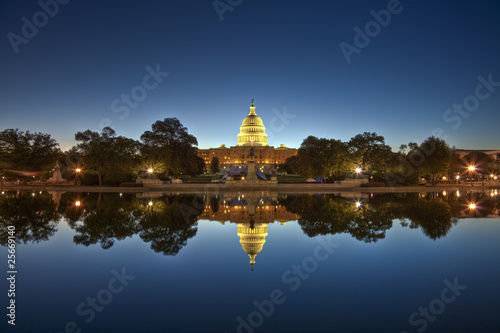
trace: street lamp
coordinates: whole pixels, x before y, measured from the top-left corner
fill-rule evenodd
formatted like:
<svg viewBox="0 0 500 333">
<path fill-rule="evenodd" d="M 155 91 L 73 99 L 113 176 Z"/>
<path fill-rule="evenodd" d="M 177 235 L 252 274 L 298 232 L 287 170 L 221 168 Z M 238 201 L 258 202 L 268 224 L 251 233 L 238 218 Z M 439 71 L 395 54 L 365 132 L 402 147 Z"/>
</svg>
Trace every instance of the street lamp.
<svg viewBox="0 0 500 333">
<path fill-rule="evenodd" d="M 476 169 L 476 167 L 472 165 L 471 164 L 468 168 L 469 172 L 469 178 L 471 178 L 471 185 L 472 183 L 473 174 Z"/>
<path fill-rule="evenodd" d="M 358 177 L 358 176 L 362 171 L 363 170 L 359 167 L 358 166 L 355 170 L 356 176 L 357 179 Z"/>
<path fill-rule="evenodd" d="M 79 175 L 81 171 L 81 169 L 80 168 L 76 168 L 75 171 L 75 185 L 79 185 L 80 183 L 79 179 Z"/>
</svg>

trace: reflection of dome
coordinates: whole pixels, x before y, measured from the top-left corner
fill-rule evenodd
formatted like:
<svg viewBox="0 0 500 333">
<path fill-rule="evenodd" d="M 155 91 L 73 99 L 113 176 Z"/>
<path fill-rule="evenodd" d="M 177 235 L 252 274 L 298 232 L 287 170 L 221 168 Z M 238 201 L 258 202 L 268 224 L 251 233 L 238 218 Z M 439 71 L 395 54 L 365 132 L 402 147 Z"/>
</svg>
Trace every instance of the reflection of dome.
<svg viewBox="0 0 500 333">
<path fill-rule="evenodd" d="M 250 109 L 250 113 L 244 119 L 240 128 L 240 132 L 238 135 L 238 142 L 237 146 L 268 146 L 267 141 L 267 135 L 265 132 L 265 128 L 262 119 L 256 115 L 253 100 Z"/>
<path fill-rule="evenodd" d="M 253 269 L 255 262 L 256 255 L 262 251 L 265 241 L 265 237 L 268 235 L 267 230 L 268 223 L 259 223 L 255 224 L 254 228 L 250 228 L 250 224 L 246 223 L 239 223 L 238 226 L 238 233 L 237 233 L 240 238 L 240 242 L 244 251 L 247 253 L 250 258 L 250 262 Z"/>
</svg>

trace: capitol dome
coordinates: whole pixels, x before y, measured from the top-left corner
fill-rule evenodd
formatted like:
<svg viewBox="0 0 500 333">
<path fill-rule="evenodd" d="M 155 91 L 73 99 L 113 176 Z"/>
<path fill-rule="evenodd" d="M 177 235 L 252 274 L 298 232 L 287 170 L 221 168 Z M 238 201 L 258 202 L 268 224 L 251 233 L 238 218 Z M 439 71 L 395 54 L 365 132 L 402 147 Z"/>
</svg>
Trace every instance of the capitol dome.
<svg viewBox="0 0 500 333">
<path fill-rule="evenodd" d="M 244 119 L 240 128 L 240 132 L 238 135 L 238 141 L 237 146 L 268 146 L 267 141 L 267 135 L 265 132 L 265 128 L 262 119 L 255 113 L 255 109 L 254 104 L 252 98 L 252 104 L 250 108 L 250 113 Z"/>
</svg>

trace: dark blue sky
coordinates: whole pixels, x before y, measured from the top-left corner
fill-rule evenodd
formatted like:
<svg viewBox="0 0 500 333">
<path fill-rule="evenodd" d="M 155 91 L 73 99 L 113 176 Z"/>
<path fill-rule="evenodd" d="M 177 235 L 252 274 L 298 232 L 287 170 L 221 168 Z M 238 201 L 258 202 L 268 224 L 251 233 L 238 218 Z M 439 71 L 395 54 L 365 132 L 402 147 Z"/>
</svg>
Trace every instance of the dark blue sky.
<svg viewBox="0 0 500 333">
<path fill-rule="evenodd" d="M 434 133 L 459 148 L 500 149 L 500 82 L 500 47 L 500 1 L 460 1 L 402 0 L 398 6 L 396 1 L 276 1 L 222 0 L 218 3 L 235 5 L 219 16 L 212 1 L 92 1 L 73 0 L 61 6 L 53 17 L 38 13 L 42 9 L 36 1 L 2 0 L 0 4 L 0 30 L 3 36 L 0 45 L 0 130 L 11 128 L 49 133 L 66 149 L 75 144 L 74 133 L 88 129 L 96 130 L 110 123 L 118 134 L 136 139 L 156 121 L 168 117 L 177 117 L 198 140 L 200 148 L 235 144 L 242 119 L 247 115 L 252 98 L 270 136 L 269 144 L 296 147 L 309 135 L 346 140 L 364 131 L 377 132 L 395 149 L 401 144 L 413 141 L 420 142 Z M 365 31 L 368 23 L 370 43 L 358 39 L 358 53 L 351 54 L 349 64 L 340 47 L 342 41 L 355 47 L 355 26 Z M 393 12 L 385 28 L 369 22 L 375 20 L 370 11 L 387 10 L 388 5 Z M 39 24 L 37 34 L 22 26 L 35 21 Z M 146 76 L 158 68 L 161 73 L 155 78 Z M 446 110 L 465 103 L 463 111 Z M 492 82 L 485 87 L 480 78 Z M 122 94 L 136 96 L 122 100 Z"/>
</svg>

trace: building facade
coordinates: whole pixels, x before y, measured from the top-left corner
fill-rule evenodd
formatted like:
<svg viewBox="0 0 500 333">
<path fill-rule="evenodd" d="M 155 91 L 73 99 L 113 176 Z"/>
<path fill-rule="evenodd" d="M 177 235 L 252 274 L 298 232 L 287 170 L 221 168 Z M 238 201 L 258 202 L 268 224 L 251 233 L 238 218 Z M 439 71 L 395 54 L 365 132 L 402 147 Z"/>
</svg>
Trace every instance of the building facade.
<svg viewBox="0 0 500 333">
<path fill-rule="evenodd" d="M 225 166 L 243 164 L 248 164 L 250 148 L 254 147 L 255 163 L 266 166 L 272 166 L 285 163 L 287 158 L 297 155 L 297 149 L 293 148 L 289 148 L 282 144 L 278 147 L 269 146 L 267 142 L 267 135 L 265 131 L 265 127 L 262 120 L 255 112 L 255 108 L 253 100 L 252 101 L 250 112 L 243 120 L 237 139 L 237 146 L 227 147 L 223 144 L 216 148 L 204 149 L 199 149 L 198 154 L 205 162 L 206 165 L 210 165 L 214 157 L 218 158 L 220 166 Z"/>
</svg>

